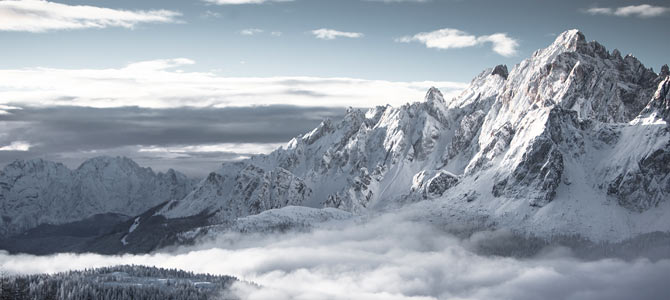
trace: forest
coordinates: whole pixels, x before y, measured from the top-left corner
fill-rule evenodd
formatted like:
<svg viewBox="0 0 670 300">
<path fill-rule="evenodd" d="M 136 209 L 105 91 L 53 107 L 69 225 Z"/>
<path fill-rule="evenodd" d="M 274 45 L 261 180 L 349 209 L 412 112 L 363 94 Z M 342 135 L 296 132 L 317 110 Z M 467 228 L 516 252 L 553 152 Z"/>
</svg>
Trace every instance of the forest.
<svg viewBox="0 0 670 300">
<path fill-rule="evenodd" d="M 168 299 L 181 300 L 229 299 L 238 299 L 228 292 L 232 284 L 238 280 L 234 277 L 205 274 L 197 274 L 180 270 L 131 265 L 126 265 L 50 274 L 11 276 L 0 276 L 0 300 L 56 299 L 91 300 L 151 299 L 162 300 Z"/>
</svg>

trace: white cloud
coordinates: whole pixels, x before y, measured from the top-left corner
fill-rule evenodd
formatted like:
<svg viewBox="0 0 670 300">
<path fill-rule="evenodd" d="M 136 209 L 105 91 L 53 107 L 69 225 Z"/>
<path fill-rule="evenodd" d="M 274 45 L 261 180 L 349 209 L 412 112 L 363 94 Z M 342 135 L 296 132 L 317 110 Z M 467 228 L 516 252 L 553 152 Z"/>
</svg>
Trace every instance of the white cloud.
<svg viewBox="0 0 670 300">
<path fill-rule="evenodd" d="M 259 34 L 264 32 L 264 30 L 256 28 L 251 28 L 247 29 L 244 29 L 240 31 L 240 34 L 245 35 L 252 35 Z"/>
<path fill-rule="evenodd" d="M 277 232 L 265 235 L 248 232 L 241 234 L 222 234 L 216 240 L 190 248 L 178 249 L 173 253 L 161 252 L 144 255 L 107 256 L 91 254 L 60 254 L 49 256 L 11 255 L 0 252 L 0 269 L 10 273 L 53 272 L 121 264 L 134 264 L 183 269 L 199 273 L 231 275 L 260 284 L 256 287 L 238 282 L 233 289 L 241 299 L 381 299 L 404 300 L 465 299 L 513 299 L 520 300 L 541 299 L 552 300 L 565 299 L 584 300 L 663 299 L 670 291 L 667 281 L 670 271 L 670 259 L 652 261 L 645 259 L 630 260 L 608 259 L 584 261 L 571 257 L 566 249 L 549 249 L 542 255 L 520 259 L 512 257 L 486 256 L 472 251 L 473 239 L 459 239 L 426 222 L 414 221 L 391 215 L 385 215 L 366 221 L 337 221 L 308 232 Z M 486 232 L 490 243 L 501 237 L 494 232 Z"/>
<path fill-rule="evenodd" d="M 649 18 L 661 16 L 670 13 L 670 7 L 655 6 L 647 4 L 643 4 L 639 5 L 634 5 L 615 8 L 603 7 L 595 7 L 584 10 L 589 14 L 596 15 L 611 15 L 625 17 L 630 17 Z"/>
<path fill-rule="evenodd" d="M 23 141 L 14 141 L 8 145 L 0 147 L 0 151 L 27 151 L 31 148 L 31 144 L 27 142 Z"/>
<path fill-rule="evenodd" d="M 182 15 L 178 12 L 166 10 L 132 11 L 82 5 L 71 5 L 39 0 L 26 0 L 18 1 L 11 0 L 7 1 L 0 1 L 0 31 L 15 31 L 42 32 L 56 30 L 65 30 L 89 28 L 121 27 L 126 28 L 133 28 L 140 23 L 171 23 L 180 22 L 175 18 Z"/>
<path fill-rule="evenodd" d="M 363 1 L 375 2 L 394 3 L 410 2 L 415 3 L 423 3 L 430 2 L 433 0 L 365 0 Z"/>
<path fill-rule="evenodd" d="M 517 53 L 517 49 L 519 45 L 517 41 L 509 37 L 503 33 L 498 33 L 490 35 L 481 36 L 477 39 L 479 43 L 484 43 L 488 42 L 492 43 L 493 47 L 493 51 L 503 56 L 509 57 L 514 55 Z"/>
<path fill-rule="evenodd" d="M 354 32 L 344 32 L 331 29 L 321 28 L 323 29 L 319 29 L 311 31 L 311 32 L 317 39 L 331 40 L 335 39 L 339 37 L 354 38 L 360 38 L 364 36 L 362 33 Z"/>
<path fill-rule="evenodd" d="M 284 145 L 284 143 L 223 143 L 221 144 L 199 145 L 178 146 L 170 147 L 162 147 L 156 146 L 139 148 L 138 152 L 143 152 L 157 154 L 163 157 L 180 157 L 187 156 L 191 153 L 223 152 L 233 153 L 256 154 L 264 154 L 269 153 Z"/>
<path fill-rule="evenodd" d="M 221 18 L 222 16 L 222 14 L 221 13 L 209 10 L 207 10 L 200 16 L 203 18 Z"/>
<path fill-rule="evenodd" d="M 15 110 L 19 110 L 22 108 L 11 106 L 5 105 L 1 105 L 0 103 L 0 115 L 6 115 L 12 113 L 9 111 Z"/>
<path fill-rule="evenodd" d="M 275 2 L 291 2 L 295 0 L 203 0 L 203 1 L 214 4 L 221 5 L 233 5 L 252 4 L 259 4 Z"/>
<path fill-rule="evenodd" d="M 387 104 L 400 105 L 408 102 L 421 100 L 429 87 L 435 86 L 441 89 L 447 100 L 455 96 L 466 87 L 467 83 L 426 81 L 418 82 L 400 82 L 346 78 L 288 77 L 224 77 L 214 73 L 180 71 L 179 67 L 194 64 L 192 60 L 184 58 L 135 62 L 122 68 L 100 69 L 56 69 L 50 68 L 0 69 L 0 105 L 23 106 L 60 106 L 114 107 L 133 106 L 152 108 L 190 107 L 225 107 L 282 104 L 286 105 L 339 107 L 343 106 L 368 107 Z"/>
<path fill-rule="evenodd" d="M 249 29 L 244 29 L 239 32 L 240 34 L 250 36 L 265 33 L 266 31 L 262 29 L 254 28 L 247 28 Z M 282 36 L 283 33 L 280 31 L 273 31 L 269 32 L 269 34 L 274 37 L 278 37 Z"/>
<path fill-rule="evenodd" d="M 476 36 L 457 29 L 446 28 L 430 32 L 423 32 L 410 36 L 405 36 L 397 39 L 394 41 L 403 43 L 418 42 L 425 44 L 427 48 L 447 49 L 451 49 L 471 47 L 487 43 L 493 44 L 493 51 L 504 56 L 512 56 L 517 53 L 518 43 L 515 39 L 511 38 L 504 33 L 497 33 L 490 35 Z"/>
</svg>

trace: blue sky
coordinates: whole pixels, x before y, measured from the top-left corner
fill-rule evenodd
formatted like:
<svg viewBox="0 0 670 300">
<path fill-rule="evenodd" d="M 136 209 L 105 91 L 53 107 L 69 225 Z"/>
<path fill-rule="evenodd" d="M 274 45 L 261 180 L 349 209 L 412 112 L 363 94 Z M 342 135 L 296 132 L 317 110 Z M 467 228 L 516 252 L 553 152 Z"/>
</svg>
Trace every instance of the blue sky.
<svg viewBox="0 0 670 300">
<path fill-rule="evenodd" d="M 424 2 L 406 1 L 398 3 L 356 0 L 298 0 L 287 2 L 268 2 L 260 4 L 219 5 L 197 0 L 154 0 L 132 1 L 89 0 L 85 1 L 60 1 L 70 5 L 89 5 L 124 10 L 150 10 L 163 9 L 181 13 L 174 23 L 138 23 L 131 29 L 116 27 L 69 30 L 51 30 L 41 33 L 0 31 L 1 56 L 0 68 L 46 67 L 65 68 L 108 68 L 122 66 L 130 62 L 181 57 L 192 59 L 197 63 L 184 69 L 203 71 L 213 70 L 227 76 L 291 76 L 346 77 L 403 81 L 433 80 L 438 81 L 468 81 L 483 69 L 503 63 L 511 66 L 551 42 L 554 35 L 568 29 L 579 28 L 591 39 L 595 39 L 611 48 L 618 48 L 624 53 L 632 52 L 645 63 L 657 70 L 666 60 L 664 49 L 669 49 L 670 41 L 665 37 L 670 21 L 668 14 L 644 18 L 633 16 L 597 15 L 585 13 L 585 9 L 596 7 L 615 7 L 644 4 L 663 6 L 667 1 L 540 1 L 520 0 L 500 1 L 470 0 L 436 0 Z M 449 50 L 430 49 L 419 43 L 397 43 L 394 39 L 445 28 L 457 29 L 476 36 L 504 33 L 518 42 L 516 54 L 504 57 L 494 52 L 488 44 Z M 361 38 L 316 39 L 309 31 L 322 28 L 364 34 Z M 263 29 L 265 32 L 252 35 L 239 34 L 243 29 Z M 274 36 L 271 32 L 281 32 L 281 37 Z"/>
<path fill-rule="evenodd" d="M 670 17 L 670 2 L 654 0 L 629 1 L 429 0 L 85 0 L 52 2 L 38 0 L 0 1 L 0 157 L 0 166 L 17 159 L 44 158 L 59 161 L 75 167 L 86 158 L 102 155 L 123 155 L 160 170 L 172 167 L 201 177 L 223 162 L 267 152 L 316 126 L 323 118 L 340 119 L 348 106 L 363 108 L 386 104 L 397 105 L 421 100 L 428 88 L 435 85 L 449 100 L 459 94 L 477 73 L 502 63 L 511 67 L 550 44 L 558 33 L 578 27 L 589 40 L 598 40 L 610 50 L 617 48 L 623 53 L 632 53 L 655 71 L 668 61 Z"/>
</svg>

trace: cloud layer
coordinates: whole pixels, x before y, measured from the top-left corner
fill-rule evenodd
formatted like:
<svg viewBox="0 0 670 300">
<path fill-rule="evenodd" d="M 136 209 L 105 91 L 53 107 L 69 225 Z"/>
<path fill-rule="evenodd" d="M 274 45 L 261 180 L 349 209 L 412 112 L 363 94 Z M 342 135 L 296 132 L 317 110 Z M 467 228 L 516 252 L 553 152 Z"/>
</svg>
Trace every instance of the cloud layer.
<svg viewBox="0 0 670 300">
<path fill-rule="evenodd" d="M 649 18 L 662 16 L 670 13 L 670 7 L 657 6 L 646 4 L 637 5 L 625 6 L 616 8 L 604 7 L 595 7 L 584 10 L 589 14 L 596 15 L 608 15 L 624 17 L 630 17 Z"/>
<path fill-rule="evenodd" d="M 345 112 L 345 108 L 303 107 L 280 105 L 258 107 L 198 108 L 153 109 L 133 107 L 111 108 L 96 108 L 61 106 L 57 107 L 28 107 L 0 116 L 0 167 L 17 159 L 44 158 L 61 162 L 75 169 L 84 159 L 100 155 L 127 156 L 146 166 L 159 170 L 174 168 L 194 176 L 203 176 L 219 167 L 220 162 L 239 159 L 258 153 L 267 153 L 284 144 L 298 134 L 310 131 L 326 118 L 338 121 Z"/>
<path fill-rule="evenodd" d="M 477 36 L 473 35 L 461 30 L 449 28 L 446 28 L 434 31 L 418 33 L 412 36 L 406 36 L 396 39 L 396 42 L 406 43 L 415 42 L 419 42 L 425 45 L 429 48 L 444 49 L 453 49 L 471 47 L 491 43 L 493 48 L 493 51 L 503 56 L 512 56 L 517 53 L 519 44 L 516 40 L 508 36 L 504 33 L 497 33 L 489 35 Z"/>
<path fill-rule="evenodd" d="M 202 1 L 206 2 L 219 5 L 233 5 L 252 4 L 259 4 L 275 2 L 291 2 L 295 0 L 204 0 Z"/>
<path fill-rule="evenodd" d="M 269 105 L 277 104 L 286 105 L 343 107 L 349 106 L 366 107 L 389 104 L 401 105 L 407 102 L 422 100 L 425 93 L 431 86 L 439 87 L 448 99 L 458 94 L 467 84 L 456 82 L 398 82 L 344 78 L 290 77 L 247 78 L 223 77 L 213 73 L 180 71 L 180 67 L 195 64 L 191 59 L 179 58 L 132 63 L 122 68 L 108 69 L 62 69 L 40 68 L 0 70 L 0 105 L 11 106 L 67 106 L 112 107 L 135 106 L 151 108 L 198 107 L 219 107 Z"/>
<path fill-rule="evenodd" d="M 16 31 L 39 32 L 58 30 L 67 30 L 89 28 L 98 28 L 113 27 L 134 28 L 137 24 L 148 23 L 171 23 L 178 22 L 177 18 L 182 13 L 166 10 L 132 11 L 82 5 L 71 5 L 39 0 L 26 0 L 18 1 L 11 0 L 7 1 L 0 1 L 0 31 Z"/>
<path fill-rule="evenodd" d="M 179 58 L 138 62 L 116 69 L 59 69 L 41 68 L 0 70 L 0 125 L 4 129 L 0 133 L 0 166 L 17 159 L 44 158 L 62 162 L 73 168 L 87 158 L 102 155 L 121 155 L 130 157 L 142 165 L 161 170 L 174 168 L 191 175 L 202 176 L 218 167 L 221 162 L 246 157 L 251 154 L 264 153 L 300 134 L 312 130 L 324 117 L 340 118 L 346 106 L 361 107 L 390 104 L 401 105 L 407 102 L 421 100 L 430 86 L 440 87 L 448 100 L 466 87 L 464 83 L 446 82 L 397 82 L 341 78 L 296 77 L 244 78 L 223 77 L 214 73 L 182 71 L 178 68 L 194 64 L 191 59 Z"/>
<path fill-rule="evenodd" d="M 200 273 L 228 274 L 258 283 L 261 287 L 238 284 L 233 289 L 243 299 L 495 299 L 572 299 L 576 300 L 659 299 L 670 293 L 667 279 L 670 274 L 670 260 L 651 261 L 646 259 L 627 261 L 612 259 L 585 261 L 572 258 L 565 249 L 548 249 L 540 256 L 522 259 L 480 255 L 470 251 L 472 240 L 456 238 L 429 224 L 408 220 L 391 215 L 385 215 L 365 222 L 335 223 L 310 232 L 261 234 L 227 234 L 205 244 L 169 253 L 115 256 L 61 254 L 41 257 L 0 254 L 0 269 L 13 273 L 53 272 L 118 264 L 137 264 L 184 269 Z"/>
<path fill-rule="evenodd" d="M 316 38 L 326 40 L 331 40 L 335 39 L 339 37 L 352 38 L 361 38 L 364 36 L 362 33 L 356 32 L 344 32 L 331 29 L 321 28 L 322 29 L 317 29 L 310 32 L 316 37 Z"/>
</svg>

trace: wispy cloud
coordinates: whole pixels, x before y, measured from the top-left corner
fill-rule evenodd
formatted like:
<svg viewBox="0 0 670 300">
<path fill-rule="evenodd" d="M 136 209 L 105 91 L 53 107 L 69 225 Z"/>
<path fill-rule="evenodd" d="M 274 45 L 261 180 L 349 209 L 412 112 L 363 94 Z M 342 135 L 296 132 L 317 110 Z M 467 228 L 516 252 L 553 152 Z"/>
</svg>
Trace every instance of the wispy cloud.
<svg viewBox="0 0 670 300">
<path fill-rule="evenodd" d="M 504 56 L 512 56 L 517 53 L 518 41 L 510 37 L 505 33 L 497 33 L 489 35 L 475 36 L 461 30 L 449 28 L 428 32 L 423 32 L 410 36 L 405 36 L 397 39 L 394 41 L 403 43 L 418 42 L 425 44 L 427 48 L 447 49 L 451 49 L 471 47 L 488 43 L 493 44 L 493 51 Z"/>
<path fill-rule="evenodd" d="M 326 40 L 331 40 L 335 39 L 339 37 L 354 38 L 360 38 L 364 36 L 362 33 L 354 32 L 344 32 L 331 29 L 322 28 L 315 30 L 311 31 L 311 32 L 316 38 Z"/>
<path fill-rule="evenodd" d="M 261 34 L 266 33 L 266 30 L 257 28 L 248 28 L 240 31 L 238 32 L 242 35 L 246 35 L 249 36 Z M 283 33 L 280 31 L 270 31 L 272 32 L 268 32 L 271 36 L 276 37 L 281 37 Z"/>
<path fill-rule="evenodd" d="M 587 13 L 594 15 L 607 15 L 625 17 L 630 17 L 649 18 L 662 16 L 670 13 L 670 7 L 657 6 L 646 4 L 637 5 L 625 6 L 616 8 L 604 7 L 595 7 L 584 10 Z"/>
<path fill-rule="evenodd" d="M 2 146 L 0 147 L 0 151 L 27 151 L 31 148 L 31 144 L 27 142 L 23 141 L 14 141 L 8 145 Z"/>
<path fill-rule="evenodd" d="M 0 105 L 0 115 L 10 114 L 10 111 L 14 110 L 18 110 L 22 108 L 12 106 L 4 105 Z"/>
<path fill-rule="evenodd" d="M 184 146 L 162 147 L 158 146 L 144 147 L 140 148 L 138 152 L 154 153 L 173 154 L 180 155 L 194 153 L 208 153 L 223 152 L 234 153 L 257 154 L 269 153 L 270 152 L 285 144 L 286 143 L 224 143 L 220 144 L 192 145 Z"/>
<path fill-rule="evenodd" d="M 201 14 L 201 18 L 221 18 L 222 16 L 222 14 L 221 13 L 209 10 L 206 10 L 205 12 Z"/>
<path fill-rule="evenodd" d="M 142 165 L 151 167 L 157 170 L 177 169 L 190 175 L 203 176 L 219 167 L 221 162 L 237 159 L 260 153 L 268 153 L 297 135 L 312 130 L 326 117 L 338 121 L 347 110 L 342 107 L 303 107 L 283 105 L 217 108 L 182 108 L 158 109 L 131 107 L 101 108 L 62 106 L 52 107 L 25 107 L 0 116 L 0 145 L 8 151 L 0 151 L 0 167 L 17 159 L 29 159 L 38 157 L 58 161 L 75 168 L 85 159 L 101 155 L 130 157 Z M 15 141 L 23 141 L 31 146 L 27 151 L 9 151 L 22 148 Z"/>
<path fill-rule="evenodd" d="M 247 28 L 249 29 L 244 29 L 240 31 L 240 34 L 245 35 L 249 35 L 249 36 L 262 33 L 264 32 L 264 30 L 256 28 Z"/>
<path fill-rule="evenodd" d="M 99 28 L 114 27 L 133 28 L 140 23 L 172 23 L 179 22 L 176 18 L 182 14 L 178 12 L 167 10 L 131 11 L 83 5 L 71 5 L 39 0 L 30 0 L 12 1 L 0 1 L 0 31 L 15 31 L 42 32 L 56 30 L 68 30 L 88 28 Z"/>
<path fill-rule="evenodd" d="M 206 2 L 219 5 L 233 5 L 252 4 L 259 4 L 275 2 L 291 2 L 295 0 L 204 0 L 202 1 Z"/>
<path fill-rule="evenodd" d="M 0 105 L 17 106 L 72 106 L 105 107 L 137 106 L 151 108 L 188 107 L 225 107 L 281 104 L 305 106 L 324 106 L 334 107 L 353 106 L 358 107 L 390 104 L 401 105 L 409 101 L 421 100 L 426 90 L 432 86 L 440 88 L 447 98 L 455 96 L 465 87 L 466 83 L 425 81 L 417 82 L 401 82 L 347 78 L 289 77 L 242 78 L 238 77 L 224 77 L 210 72 L 187 72 L 179 69 L 196 62 L 184 58 L 136 62 L 120 68 L 100 69 L 67 69 L 37 68 L 0 70 Z"/>
<path fill-rule="evenodd" d="M 432 2 L 432 0 L 365 0 L 363 1 L 374 2 L 395 3 L 401 3 L 405 2 L 412 3 L 423 3 Z"/>
</svg>

